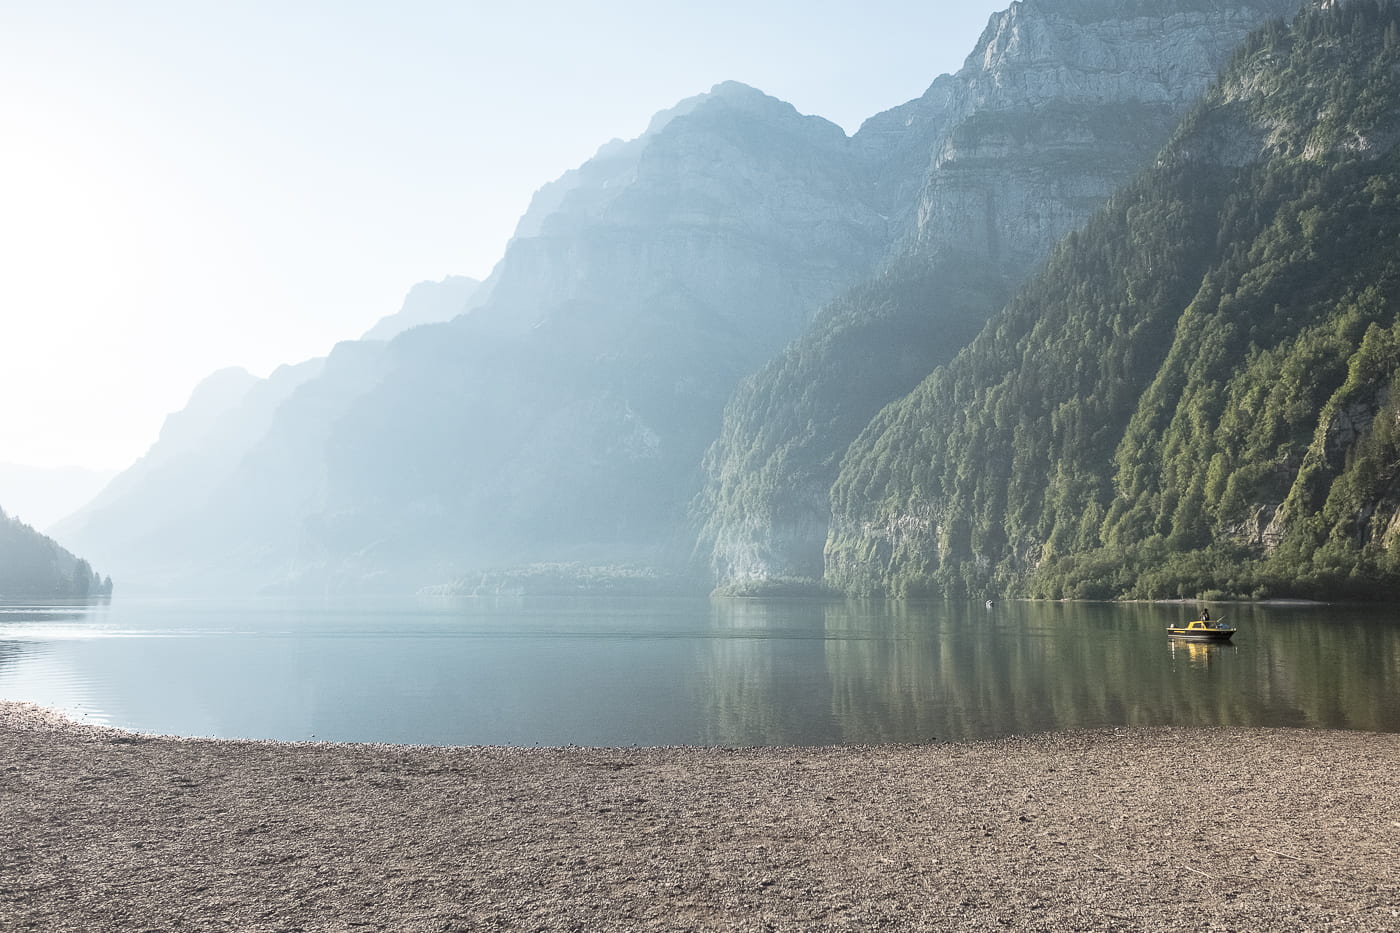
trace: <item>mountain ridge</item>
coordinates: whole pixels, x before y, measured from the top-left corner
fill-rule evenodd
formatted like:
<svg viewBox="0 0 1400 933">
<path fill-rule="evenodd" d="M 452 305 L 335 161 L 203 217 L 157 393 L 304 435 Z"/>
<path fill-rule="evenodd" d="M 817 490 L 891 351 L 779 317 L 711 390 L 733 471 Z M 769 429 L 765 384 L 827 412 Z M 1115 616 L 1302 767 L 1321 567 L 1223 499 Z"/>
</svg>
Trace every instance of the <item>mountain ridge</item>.
<svg viewBox="0 0 1400 933">
<path fill-rule="evenodd" d="M 1282 0 L 1224 5 L 1181 0 L 1114 14 L 1108 5 L 1062 0 L 1028 0 L 993 16 L 962 72 L 938 80 L 930 90 L 947 108 L 928 128 L 926 171 L 890 264 L 875 278 L 826 310 L 807 333 L 741 387 L 726 409 L 726 423 L 706 459 L 707 485 L 694 507 L 699 532 L 696 556 L 726 593 L 771 591 L 774 586 L 816 586 L 823 573 L 830 490 L 843 452 L 880 408 L 904 395 L 972 338 L 1060 239 L 1146 166 L 1249 29 L 1298 3 Z M 1088 28 L 1095 20 L 1109 24 L 1103 31 Z"/>
<path fill-rule="evenodd" d="M 152 512 L 133 538 L 116 535 L 118 508 L 107 514 L 104 547 L 166 577 L 307 592 L 409 589 L 456 580 L 511 579 L 512 567 L 608 567 L 682 574 L 692 553 L 725 581 L 829 583 L 850 592 L 936 593 L 1036 586 L 1031 572 L 1056 560 L 1041 592 L 1069 592 L 1086 585 L 1088 544 L 1144 514 L 1168 533 L 1191 524 L 1174 513 L 1200 500 L 1217 522 L 1244 523 L 1281 551 L 1299 539 L 1289 506 L 1245 515 L 1215 499 L 1143 485 L 1141 509 L 1109 517 L 1112 484 L 1137 482 L 1094 474 L 1054 480 L 1054 515 L 997 501 L 1005 468 L 1028 490 L 1027 467 L 1003 435 L 985 431 L 1011 468 L 974 445 L 925 458 L 951 471 L 932 492 L 933 469 L 902 466 L 896 483 L 881 456 L 924 456 L 925 433 L 962 430 L 934 409 L 951 402 L 1010 424 L 1020 403 L 1044 423 L 1087 425 L 1107 410 L 1122 416 L 1131 396 L 1122 389 L 1044 411 L 1031 399 L 926 377 L 949 363 L 986 373 L 1017 358 L 1030 378 L 1040 372 L 1007 332 L 1020 294 L 1046 256 L 1088 274 L 1123 260 L 1195 269 L 1209 252 L 1193 231 L 1212 215 L 1185 187 L 1176 199 L 1185 214 L 1145 207 L 1157 234 L 1113 197 L 1185 130 L 1180 120 L 1250 30 L 1297 0 L 1109 4 L 1085 0 L 1024 0 L 992 18 L 962 74 L 937 78 L 923 96 L 868 119 L 853 136 L 748 86 L 725 82 L 658 115 L 638 139 L 606 143 L 589 161 L 541 188 L 497 267 L 452 321 L 415 327 L 387 341 L 350 342 L 245 423 L 248 431 L 208 454 L 198 501 L 176 517 L 156 499 L 156 474 L 128 480 L 128 504 L 143 501 Z M 1371 385 L 1335 409 L 1348 417 L 1299 454 L 1318 476 L 1351 471 L 1335 452 L 1372 442 L 1382 393 Z M 1073 262 L 1085 226 L 1102 204 L 1139 240 L 1173 229 L 1193 243 L 1145 252 L 1102 247 Z M 1241 159 L 1289 120 L 1263 109 L 1260 123 L 1228 119 L 1208 141 L 1215 161 Z M 1158 300 L 1157 341 L 1190 276 L 1166 280 L 1160 268 L 1147 277 L 1116 270 L 1134 300 Z M 1113 317 L 1098 336 L 1130 362 L 1160 361 L 1116 331 Z M 1221 477 L 1192 479 L 1214 495 L 1246 468 L 1221 452 Z M 1186 187 L 1195 154 L 1180 144 L 1163 170 Z M 1389 131 L 1330 138 L 1339 147 L 1384 149 Z M 1040 330 L 1036 337 L 1055 352 L 1086 336 Z M 1079 439 L 1087 456 L 1110 442 L 1101 425 Z M 1129 363 L 1080 356 L 1070 366 L 1116 371 Z M 1261 91 L 1244 83 L 1234 90 L 1247 110 Z M 1387 360 L 1386 337 L 1373 337 L 1368 359 Z M 955 355 L 968 346 L 989 348 L 975 365 Z M 1240 236 L 1260 237 L 1233 213 Z M 1061 384 L 1045 373 L 1047 400 Z M 1056 463 L 1037 447 L 1038 469 Z"/>
<path fill-rule="evenodd" d="M 1392 139 L 1397 120 L 1396 54 L 1400 47 L 1400 11 L 1394 4 L 1304 10 L 1290 25 L 1274 24 L 1252 35 L 1208 100 L 1190 115 L 1148 175 L 1118 195 L 1084 232 L 1067 238 L 1045 269 L 965 351 L 873 422 L 850 449 L 833 492 L 833 525 L 826 551 L 826 580 L 850 593 L 980 595 L 1008 592 L 1051 597 L 1333 596 L 1373 598 L 1396 590 L 1393 416 L 1390 411 L 1400 277 L 1388 246 L 1396 236 L 1397 151 L 1356 145 L 1356 139 Z"/>
<path fill-rule="evenodd" d="M 450 322 L 414 328 L 385 343 L 341 345 L 322 372 L 301 382 L 259 416 L 262 436 L 221 452 L 184 516 L 140 521 L 139 542 L 119 528 L 110 502 L 79 521 L 110 517 L 92 540 L 121 560 L 141 561 L 122 577 L 222 579 L 230 586 L 316 588 L 413 587 L 450 580 L 479 562 L 567 562 L 589 553 L 614 562 L 666 563 L 679 542 L 697 463 L 735 382 L 799 331 L 815 307 L 868 272 L 885 248 L 886 221 L 866 203 L 863 169 L 842 129 L 746 86 L 727 82 L 658 116 L 641 139 L 602 146 L 599 156 L 541 190 L 497 268 L 471 297 L 469 312 Z M 153 515 L 161 514 L 158 485 L 148 476 L 138 498 Z M 551 519 L 569 534 L 549 533 Z"/>
</svg>

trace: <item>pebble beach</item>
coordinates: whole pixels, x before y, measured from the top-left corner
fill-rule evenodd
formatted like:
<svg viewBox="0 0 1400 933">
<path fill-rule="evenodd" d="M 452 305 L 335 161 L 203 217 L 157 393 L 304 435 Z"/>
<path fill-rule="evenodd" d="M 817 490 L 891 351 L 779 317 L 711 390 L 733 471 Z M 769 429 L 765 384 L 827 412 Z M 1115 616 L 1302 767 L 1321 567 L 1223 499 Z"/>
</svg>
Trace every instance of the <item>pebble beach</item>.
<svg viewBox="0 0 1400 933">
<path fill-rule="evenodd" d="M 1400 736 L 1356 732 L 1232 729 L 1128 729 L 925 746 L 605 749 L 293 744 L 146 736 L 71 722 L 40 707 L 0 701 L 0 931 L 272 931 L 931 930 L 1400 931 Z"/>
</svg>

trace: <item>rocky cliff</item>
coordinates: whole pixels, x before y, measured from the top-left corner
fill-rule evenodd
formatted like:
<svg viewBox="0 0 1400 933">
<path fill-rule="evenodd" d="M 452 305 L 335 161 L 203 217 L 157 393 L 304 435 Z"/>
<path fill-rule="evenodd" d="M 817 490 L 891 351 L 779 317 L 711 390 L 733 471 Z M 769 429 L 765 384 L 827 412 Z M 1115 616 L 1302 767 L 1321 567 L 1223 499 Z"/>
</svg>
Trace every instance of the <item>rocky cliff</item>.
<svg viewBox="0 0 1400 933">
<path fill-rule="evenodd" d="M 818 306 L 869 273 L 887 247 L 892 230 L 872 192 L 870 164 L 839 128 L 743 85 L 728 82 L 658 115 L 639 139 L 609 143 L 589 162 L 540 190 L 496 270 L 468 300 L 469 312 L 451 323 L 415 327 L 390 341 L 341 345 L 325 368 L 261 411 L 256 439 L 237 431 L 236 445 L 214 436 L 204 457 L 221 468 L 186 463 L 184 475 L 198 478 L 199 502 L 180 497 L 178 516 L 160 507 L 154 471 L 123 481 L 124 493 L 98 510 L 112 516 L 150 510 L 131 533 L 90 514 L 94 545 L 124 540 L 123 552 L 145 565 L 122 569 L 125 580 L 162 567 L 161 574 L 302 587 L 412 586 L 442 582 L 469 569 L 557 561 L 660 563 L 678 547 L 701 453 L 714 437 L 721 408 L 737 382 L 803 329 Z"/>
<path fill-rule="evenodd" d="M 243 587 L 402 588 L 449 580 L 474 570 L 546 563 L 669 565 L 695 541 L 687 510 L 698 500 L 702 556 L 724 580 L 819 576 L 830 489 L 848 444 L 882 407 L 902 396 L 969 342 L 1060 239 L 1143 167 L 1249 28 L 1294 7 L 1296 0 L 1023 1 L 994 18 L 962 72 L 936 80 L 924 96 L 871 119 L 854 137 L 744 85 L 725 83 L 662 114 L 635 140 L 610 142 L 590 161 L 540 190 L 496 270 L 469 299 L 469 313 L 378 341 L 343 344 L 320 373 L 296 384 L 226 444 L 212 431 L 207 465 L 188 467 L 201 501 L 162 511 L 155 472 L 138 484 L 152 512 L 135 541 L 109 528 L 92 541 L 194 583 L 217 576 Z"/>
<path fill-rule="evenodd" d="M 728 406 L 720 439 L 706 457 L 707 486 L 695 509 L 701 529 L 698 553 L 722 586 L 743 591 L 820 578 L 828 520 L 827 495 L 844 449 L 880 408 L 904 394 L 964 345 L 1063 235 L 1081 225 L 1115 191 L 1141 171 L 1251 29 L 1298 8 L 1297 0 L 1242 0 L 1235 2 L 1106 3 L 1093 0 L 1024 0 L 995 16 L 960 73 L 938 79 L 923 98 L 869 120 L 855 138 L 857 146 L 919 173 L 880 183 L 879 191 L 893 197 L 910 195 L 903 214 L 892 208 L 897 257 L 879 275 L 823 312 L 812 329 L 743 386 Z"/>
<path fill-rule="evenodd" d="M 485 284 L 486 306 L 476 316 L 478 326 L 519 334 L 583 301 L 607 305 L 614 313 L 636 314 L 677 301 L 702 309 L 716 327 L 730 330 L 744 342 L 749 359 L 764 359 L 800 331 L 821 303 L 866 273 L 886 249 L 889 225 L 868 193 L 867 169 L 840 128 L 744 85 L 730 81 L 655 117 L 643 137 L 605 145 L 594 159 L 542 189 L 523 218 L 502 262 Z"/>
<path fill-rule="evenodd" d="M 950 130 L 938 143 L 917 209 L 915 237 L 927 250 L 950 243 L 970 245 L 988 261 L 1020 275 L 1046 255 L 1049 245 L 1077 227 L 1115 191 L 1143 169 L 1185 111 L 1199 99 L 1246 35 L 1266 21 L 1291 15 L 1301 6 L 1300 0 L 1165 0 L 1151 3 L 1096 0 L 1021 0 L 993 18 L 957 79 L 950 103 Z"/>
<path fill-rule="evenodd" d="M 413 327 L 448 321 L 473 307 L 473 300 L 481 283 L 474 279 L 462 276 L 449 276 L 441 281 L 418 283 L 410 290 L 399 312 L 383 318 L 362 336 L 361 340 L 388 340 Z"/>
<path fill-rule="evenodd" d="M 1083 230 L 1062 243 L 1049 262 L 963 352 L 876 418 L 848 450 L 832 495 L 834 519 L 826 550 L 826 581 L 852 593 L 982 595 L 1011 592 L 1055 598 L 1254 596 L 1388 598 L 1400 590 L 1400 555 L 1396 539 L 1400 444 L 1394 386 L 1400 367 L 1400 265 L 1392 245 L 1400 234 L 1400 63 L 1400 4 L 1324 4 L 1255 32 L 1233 58 L 1230 69 L 1139 180 L 1116 195 Z"/>
<path fill-rule="evenodd" d="M 871 200 L 865 165 L 841 129 L 743 85 L 729 83 L 658 116 L 640 139 L 605 145 L 598 157 L 541 191 L 484 290 L 480 306 L 453 325 L 394 343 L 389 375 L 339 423 L 326 452 L 327 498 L 299 549 L 297 578 L 334 586 L 356 585 L 390 567 L 395 580 L 435 583 L 480 567 L 567 561 L 666 564 L 683 545 L 682 529 L 701 454 L 714 437 L 721 408 L 739 379 L 800 332 L 818 306 L 868 273 L 889 244 L 889 224 Z"/>
</svg>

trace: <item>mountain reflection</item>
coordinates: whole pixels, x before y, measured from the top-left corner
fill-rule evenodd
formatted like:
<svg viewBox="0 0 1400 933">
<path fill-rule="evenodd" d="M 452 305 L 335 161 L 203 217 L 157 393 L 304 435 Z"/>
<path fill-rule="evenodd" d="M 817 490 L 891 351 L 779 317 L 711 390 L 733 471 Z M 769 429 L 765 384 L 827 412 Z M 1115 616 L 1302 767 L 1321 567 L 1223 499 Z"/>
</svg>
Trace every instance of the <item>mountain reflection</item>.
<svg viewBox="0 0 1400 933">
<path fill-rule="evenodd" d="M 827 677 L 825 606 L 817 601 L 771 601 L 725 600 L 712 603 L 711 624 L 713 634 L 697 662 L 699 688 L 703 708 L 701 741 L 707 744 L 816 744 L 830 741 L 835 729 L 832 719 L 831 678 Z"/>
<path fill-rule="evenodd" d="M 1055 730 L 1141 725 L 1280 726 L 1400 731 L 1400 631 L 1384 608 L 1227 607 L 1240 632 L 1227 646 L 1173 642 L 1164 630 L 1196 607 L 1057 603 L 870 602 L 805 600 L 561 600 L 470 603 L 462 605 L 260 602 L 121 603 L 90 612 L 69 608 L 0 611 L 0 697 L 78 709 L 127 728 L 191 735 L 457 744 L 675 744 L 748 745 L 951 741 Z"/>
<path fill-rule="evenodd" d="M 84 620 L 88 616 L 87 612 L 72 608 L 16 607 L 0 607 L 0 626 L 30 622 L 52 623 L 61 622 L 75 622 Z"/>
<path fill-rule="evenodd" d="M 1177 606 L 1011 603 L 990 609 L 974 603 L 746 602 L 716 603 L 714 625 L 725 636 L 712 640 L 701 670 L 710 690 L 706 701 L 707 741 L 764 744 L 820 742 L 922 742 L 1125 725 L 1284 726 L 1400 731 L 1400 712 L 1392 689 L 1400 670 L 1400 631 L 1363 610 L 1284 610 L 1247 606 L 1232 614 L 1241 627 L 1238 643 L 1219 645 L 1172 641 L 1164 628 L 1188 611 Z"/>
</svg>

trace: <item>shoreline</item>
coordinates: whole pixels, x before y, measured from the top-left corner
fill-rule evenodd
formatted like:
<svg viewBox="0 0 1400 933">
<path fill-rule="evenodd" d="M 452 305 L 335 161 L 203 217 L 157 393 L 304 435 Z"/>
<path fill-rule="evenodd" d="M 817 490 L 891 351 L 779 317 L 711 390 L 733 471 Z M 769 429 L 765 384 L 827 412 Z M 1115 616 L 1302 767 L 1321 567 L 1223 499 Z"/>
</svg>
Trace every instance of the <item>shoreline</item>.
<svg viewBox="0 0 1400 933">
<path fill-rule="evenodd" d="M 1271 729 L 1124 729 L 939 745 L 734 748 L 536 748 L 352 745 L 156 737 L 85 725 L 29 704 L 0 702 L 0 915 L 5 930 L 482 930 L 871 930 L 1173 930 L 1221 927 L 1256 931 L 1400 929 L 1400 735 Z"/>
</svg>

